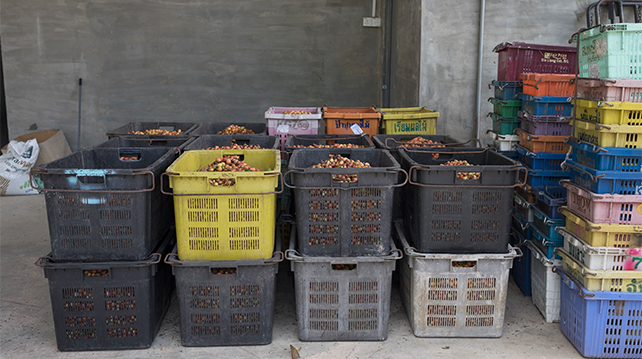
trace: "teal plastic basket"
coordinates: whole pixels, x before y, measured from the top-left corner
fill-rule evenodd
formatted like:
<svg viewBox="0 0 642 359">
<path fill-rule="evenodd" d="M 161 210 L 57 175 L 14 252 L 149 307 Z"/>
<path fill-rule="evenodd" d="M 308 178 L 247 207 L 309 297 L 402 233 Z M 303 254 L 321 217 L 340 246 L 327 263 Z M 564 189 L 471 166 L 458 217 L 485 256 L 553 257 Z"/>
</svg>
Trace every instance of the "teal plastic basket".
<svg viewBox="0 0 642 359">
<path fill-rule="evenodd" d="M 618 24 L 602 25 L 579 33 L 579 48 L 578 52 L 579 76 L 583 78 L 615 78 L 642 79 L 642 23 L 622 23 Z"/>
</svg>

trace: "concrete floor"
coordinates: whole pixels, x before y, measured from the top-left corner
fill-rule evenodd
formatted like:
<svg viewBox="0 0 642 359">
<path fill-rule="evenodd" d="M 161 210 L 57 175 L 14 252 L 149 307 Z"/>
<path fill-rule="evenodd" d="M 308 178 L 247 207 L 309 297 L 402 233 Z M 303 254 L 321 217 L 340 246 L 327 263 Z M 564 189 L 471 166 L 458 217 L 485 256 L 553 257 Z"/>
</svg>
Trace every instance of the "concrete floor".
<svg viewBox="0 0 642 359">
<path fill-rule="evenodd" d="M 47 281 L 41 268 L 33 265 L 37 258 L 50 252 L 50 245 L 44 199 L 43 195 L 15 197 L 0 197 L 0 357 L 13 359 L 34 358 L 197 358 L 291 358 L 290 345 L 300 348 L 301 358 L 309 359 L 366 358 L 474 358 L 478 359 L 495 358 L 583 358 L 560 332 L 559 324 L 546 324 L 529 297 L 524 297 L 511 278 L 509 286 L 503 336 L 497 339 L 417 338 L 413 335 L 401 302 L 398 285 L 393 285 L 388 340 L 380 342 L 302 342 L 298 341 L 295 311 L 295 300 L 292 277 L 288 277 L 289 263 L 282 262 L 277 279 L 277 300 L 272 344 L 263 346 L 189 348 L 180 345 L 178 308 L 175 296 L 152 347 L 144 350 L 92 352 L 61 352 L 57 350 Z"/>
</svg>

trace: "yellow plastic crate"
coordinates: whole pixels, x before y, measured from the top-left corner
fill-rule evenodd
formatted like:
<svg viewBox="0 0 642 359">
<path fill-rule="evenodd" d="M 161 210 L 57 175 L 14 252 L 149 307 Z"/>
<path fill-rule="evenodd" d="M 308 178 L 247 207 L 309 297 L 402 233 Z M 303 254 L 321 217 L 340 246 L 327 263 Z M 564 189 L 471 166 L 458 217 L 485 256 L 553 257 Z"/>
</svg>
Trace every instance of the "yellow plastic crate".
<svg viewBox="0 0 642 359">
<path fill-rule="evenodd" d="M 380 108 L 376 109 L 382 114 L 382 129 L 385 134 L 435 134 L 436 130 L 436 121 L 439 116 L 438 112 L 430 110 L 424 107 L 410 107 L 408 108 Z"/>
<path fill-rule="evenodd" d="M 279 150 L 197 150 L 185 152 L 166 170 L 174 196 L 178 256 L 180 260 L 247 260 L 271 258 L 275 240 L 276 200 L 275 190 L 278 186 L 281 162 Z M 262 171 L 259 172 L 195 172 L 200 168 L 204 167 L 223 155 L 241 155 L 245 163 Z M 211 186 L 209 180 L 216 178 L 236 179 L 233 186 Z"/>
<path fill-rule="evenodd" d="M 638 103 L 619 101 L 598 101 L 579 99 L 573 100 L 573 102 L 576 106 L 576 117 L 580 119 L 596 123 L 612 125 L 642 126 L 642 103 Z"/>
<path fill-rule="evenodd" d="M 561 213 L 566 216 L 566 227 L 567 231 L 581 239 L 589 245 L 595 247 L 637 248 L 642 247 L 642 225 L 601 224 L 596 224 L 570 212 L 566 206 L 562 206 L 557 210 Z"/>
<path fill-rule="evenodd" d="M 582 121 L 574 121 L 574 136 L 583 141 L 601 147 L 615 147 L 635 149 L 642 148 L 642 126 L 614 125 L 603 125 Z"/>
<path fill-rule="evenodd" d="M 642 271 L 637 271 L 625 270 L 621 271 L 607 270 L 590 270 L 574 258 L 562 248 L 556 248 L 555 251 L 562 259 L 562 267 L 566 272 L 583 286 L 586 290 L 591 291 L 626 292 L 642 293 Z"/>
</svg>

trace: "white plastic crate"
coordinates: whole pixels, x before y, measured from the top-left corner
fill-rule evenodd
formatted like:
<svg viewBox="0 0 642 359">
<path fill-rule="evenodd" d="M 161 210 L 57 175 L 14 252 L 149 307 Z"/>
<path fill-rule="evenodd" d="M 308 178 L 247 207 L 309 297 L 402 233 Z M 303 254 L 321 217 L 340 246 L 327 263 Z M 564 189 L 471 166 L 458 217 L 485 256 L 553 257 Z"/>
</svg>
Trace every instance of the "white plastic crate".
<svg viewBox="0 0 642 359">
<path fill-rule="evenodd" d="M 561 260 L 550 259 L 546 257 L 540 249 L 531 242 L 526 242 L 531 252 L 531 296 L 533 304 L 537 307 L 547 323 L 560 322 L 560 277 L 555 274 L 552 270 L 553 267 L 561 265 Z"/>
<path fill-rule="evenodd" d="M 519 139 L 520 139 L 519 135 L 501 135 L 494 131 L 488 131 L 486 133 L 490 133 L 493 138 L 493 147 L 500 151 L 511 151 L 515 150 L 515 146 L 519 143 Z"/>
<path fill-rule="evenodd" d="M 414 335 L 418 337 L 502 337 L 509 273 L 514 258 L 518 256 L 518 250 L 509 245 L 505 253 L 491 254 L 430 254 L 416 252 L 414 248 L 410 247 L 403 232 L 402 226 L 398 221 L 395 225 L 397 237 L 404 249 L 405 254 L 401 264 L 401 295 Z"/>
<path fill-rule="evenodd" d="M 555 230 L 564 237 L 564 249 L 574 258 L 591 270 L 623 270 L 624 263 L 626 259 L 628 248 L 606 247 L 594 247 L 587 244 L 579 238 L 567 231 L 565 227 L 559 227 Z"/>
</svg>

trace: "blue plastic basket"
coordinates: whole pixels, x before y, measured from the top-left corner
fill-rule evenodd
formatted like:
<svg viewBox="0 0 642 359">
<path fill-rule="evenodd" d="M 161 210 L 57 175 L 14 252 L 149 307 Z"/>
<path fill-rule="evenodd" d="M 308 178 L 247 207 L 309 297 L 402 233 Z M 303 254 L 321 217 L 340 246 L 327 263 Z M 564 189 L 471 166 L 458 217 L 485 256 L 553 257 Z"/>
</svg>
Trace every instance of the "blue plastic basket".
<svg viewBox="0 0 642 359">
<path fill-rule="evenodd" d="M 553 219 L 547 216 L 541 209 L 536 206 L 533 206 L 534 222 L 534 226 L 538 229 L 547 237 L 549 241 L 559 242 L 563 242 L 563 236 L 555 231 L 555 227 L 564 226 L 567 218 L 564 217 L 560 219 Z"/>
<path fill-rule="evenodd" d="M 535 192 L 536 202 L 536 206 L 543 211 L 546 215 L 552 219 L 561 219 L 565 218 L 562 214 L 558 212 L 558 208 L 566 204 L 567 198 L 567 189 L 562 186 L 544 186 L 538 188 Z"/>
<path fill-rule="evenodd" d="M 513 259 L 513 264 L 511 272 L 513 276 L 513 279 L 522 292 L 526 296 L 531 296 L 531 270 L 530 249 L 525 238 L 518 234 L 517 229 L 511 228 L 511 243 L 514 247 L 516 246 L 521 248 L 523 256 L 519 257 Z"/>
<path fill-rule="evenodd" d="M 532 240 L 532 234 L 530 229 L 529 222 L 525 221 L 519 213 L 513 210 L 512 215 L 511 229 L 517 232 L 521 236 L 528 240 Z"/>
<path fill-rule="evenodd" d="M 532 241 L 537 247 L 541 249 L 544 254 L 550 259 L 558 259 L 562 260 L 560 256 L 554 253 L 554 249 L 559 247 L 563 247 L 564 241 L 552 241 L 545 235 L 534 225 L 530 225 L 529 228 L 531 231 L 532 237 Z"/>
<path fill-rule="evenodd" d="M 489 89 L 494 88 L 494 97 L 503 100 L 514 100 L 517 94 L 522 92 L 523 87 L 520 81 L 499 81 L 493 80 L 489 85 Z"/>
<path fill-rule="evenodd" d="M 535 170 L 529 169 L 528 172 L 528 176 L 526 179 L 526 183 L 532 187 L 547 186 L 559 186 L 561 180 L 570 178 L 570 171 Z M 520 171 L 520 180 L 523 180 L 525 171 Z"/>
<path fill-rule="evenodd" d="M 640 338 L 642 330 L 642 321 L 639 316 L 642 311 L 642 295 L 638 293 L 598 291 L 588 291 L 573 279 L 558 266 L 555 270 L 561 278 L 560 303 L 560 329 L 565 336 L 584 357 L 615 358 L 634 358 L 638 359 L 642 357 L 642 342 Z"/>
<path fill-rule="evenodd" d="M 534 116 L 571 116 L 573 105 L 570 101 L 571 98 L 567 97 L 549 96 L 543 96 L 539 97 L 521 94 L 517 98 L 522 100 L 522 111 Z"/>
<path fill-rule="evenodd" d="M 519 161 L 528 167 L 533 170 L 559 171 L 563 171 L 561 165 L 567 155 L 563 153 L 535 152 L 529 151 L 522 146 L 516 145 L 515 148 L 519 156 Z"/>
<path fill-rule="evenodd" d="M 519 158 L 518 152 L 516 151 L 496 151 L 496 152 L 509 158 L 514 160 L 518 160 Z"/>
<path fill-rule="evenodd" d="M 592 168 L 596 170 L 603 171 L 642 172 L 642 149 L 631 149 L 615 147 L 600 147 L 577 140 L 569 140 L 568 143 L 573 148 L 571 156 L 572 160 L 588 168 Z"/>
<path fill-rule="evenodd" d="M 582 165 L 574 161 L 569 159 L 566 164 L 570 170 L 570 181 L 576 184 L 598 194 L 603 194 L 607 193 L 625 195 L 642 195 L 642 174 L 638 172 L 599 171 Z"/>
</svg>

